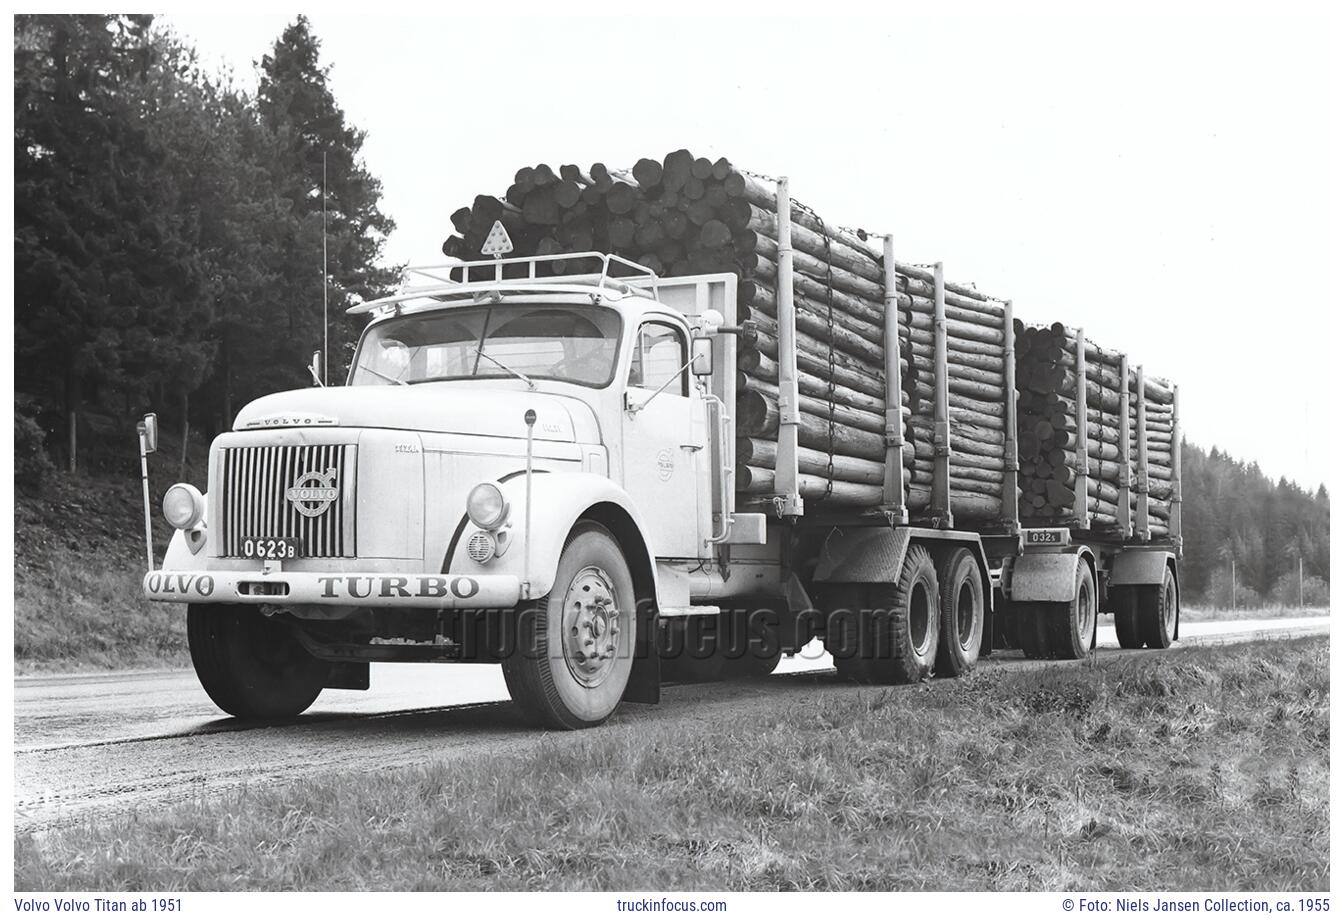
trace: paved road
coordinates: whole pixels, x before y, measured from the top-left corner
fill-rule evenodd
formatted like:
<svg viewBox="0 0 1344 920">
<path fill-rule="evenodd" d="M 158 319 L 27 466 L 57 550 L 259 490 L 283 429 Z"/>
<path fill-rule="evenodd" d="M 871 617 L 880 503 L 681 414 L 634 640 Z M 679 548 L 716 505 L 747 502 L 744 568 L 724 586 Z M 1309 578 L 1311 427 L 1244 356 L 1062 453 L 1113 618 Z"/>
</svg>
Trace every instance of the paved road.
<svg viewBox="0 0 1344 920">
<path fill-rule="evenodd" d="M 15 829 L 40 829 L 93 815 L 180 800 L 257 779 L 286 779 L 325 770 L 407 765 L 479 752 L 484 745 L 499 753 L 535 743 L 539 736 L 514 714 L 497 665 L 373 665 L 369 692 L 327 690 L 303 718 L 282 727 L 259 727 L 222 716 L 205 695 L 190 670 L 17 678 L 15 689 Z M 712 710 L 737 708 L 762 695 L 814 695 L 834 686 L 830 659 L 815 643 L 782 665 L 772 678 L 754 683 L 666 687 L 660 707 L 624 707 L 616 721 L 712 716 Z M 1246 641 L 1265 635 L 1280 637 L 1329 633 L 1328 617 L 1182 623 L 1183 645 Z M 1101 625 L 1098 638 L 1100 655 L 1139 654 L 1119 651 L 1112 627 Z M 1041 666 L 1005 652 L 985 666 L 1011 668 Z"/>
</svg>

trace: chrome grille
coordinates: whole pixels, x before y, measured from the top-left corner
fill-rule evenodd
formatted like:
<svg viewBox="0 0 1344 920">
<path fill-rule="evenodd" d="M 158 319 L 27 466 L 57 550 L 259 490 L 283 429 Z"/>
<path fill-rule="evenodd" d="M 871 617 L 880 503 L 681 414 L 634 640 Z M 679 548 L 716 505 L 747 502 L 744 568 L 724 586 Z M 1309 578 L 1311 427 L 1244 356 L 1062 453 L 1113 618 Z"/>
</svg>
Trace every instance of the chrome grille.
<svg viewBox="0 0 1344 920">
<path fill-rule="evenodd" d="M 312 558 L 354 557 L 355 551 L 353 501 L 355 449 L 354 445 L 290 445 L 224 448 L 217 469 L 215 513 L 220 535 L 219 556 L 242 558 L 244 541 L 249 538 L 288 538 L 298 541 L 301 555 Z"/>
</svg>

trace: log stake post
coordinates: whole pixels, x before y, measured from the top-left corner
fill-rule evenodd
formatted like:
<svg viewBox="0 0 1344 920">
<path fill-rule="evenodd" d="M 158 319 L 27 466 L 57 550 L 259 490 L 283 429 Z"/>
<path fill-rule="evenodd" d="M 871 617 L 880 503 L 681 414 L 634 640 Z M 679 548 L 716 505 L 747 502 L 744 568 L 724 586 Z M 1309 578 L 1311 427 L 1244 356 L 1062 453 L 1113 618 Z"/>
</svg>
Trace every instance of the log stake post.
<svg viewBox="0 0 1344 920">
<path fill-rule="evenodd" d="M 1129 415 L 1130 403 L 1128 355 L 1121 355 L 1119 369 L 1121 387 L 1119 413 L 1119 441 L 1120 455 L 1118 491 L 1117 523 L 1124 537 L 1128 539 L 1133 533 L 1132 513 L 1131 478 L 1132 463 L 1130 456 L 1131 433 Z"/>
<path fill-rule="evenodd" d="M 934 268 L 934 451 L 935 458 L 931 510 L 936 526 L 949 529 L 953 527 L 950 487 L 950 433 L 947 367 L 947 330 L 943 262 L 936 262 Z"/>
<path fill-rule="evenodd" d="M 775 469 L 776 511 L 782 517 L 802 517 L 803 503 L 800 491 L 798 464 L 798 433 L 800 421 L 797 362 L 796 327 L 793 297 L 793 257 L 791 241 L 791 203 L 787 176 L 778 180 L 776 197 L 778 241 L 776 291 L 777 303 L 779 390 L 779 430 Z"/>
<path fill-rule="evenodd" d="M 1085 359 L 1085 339 L 1083 329 L 1079 328 L 1075 333 L 1075 352 L 1076 402 L 1075 408 L 1077 433 L 1076 456 L 1077 474 L 1075 480 L 1075 516 L 1078 526 L 1085 529 L 1091 525 L 1088 509 L 1088 483 L 1089 479 L 1087 405 L 1087 371 Z"/>
<path fill-rule="evenodd" d="M 1182 449 L 1180 425 L 1179 385 L 1173 385 L 1171 466 L 1172 486 L 1170 503 L 1169 536 L 1175 547 L 1178 557 L 1182 556 L 1183 542 L 1181 530 L 1181 516 L 1182 498 L 1181 479 Z"/>
<path fill-rule="evenodd" d="M 908 510 L 905 505 L 903 480 L 904 462 L 903 423 L 901 411 L 901 388 L 898 293 L 895 278 L 894 253 L 894 237 L 889 234 L 884 237 L 884 330 L 885 420 L 884 428 L 885 460 L 882 509 L 892 526 L 908 524 Z"/>
<path fill-rule="evenodd" d="M 1145 381 L 1143 367 L 1139 365 L 1136 369 L 1137 381 L 1137 410 L 1136 414 L 1137 460 L 1136 480 L 1134 490 L 1137 494 L 1136 509 L 1136 533 L 1140 540 L 1147 543 L 1151 538 L 1148 501 L 1148 480 Z"/>
<path fill-rule="evenodd" d="M 1004 479 L 1002 497 L 1002 515 L 1009 533 L 1016 534 L 1019 528 L 1018 483 L 1020 466 L 1018 454 L 1017 429 L 1017 399 L 1015 373 L 1015 336 L 1013 319 L 1012 300 L 1004 301 L 1004 394 L 1005 406 Z"/>
</svg>

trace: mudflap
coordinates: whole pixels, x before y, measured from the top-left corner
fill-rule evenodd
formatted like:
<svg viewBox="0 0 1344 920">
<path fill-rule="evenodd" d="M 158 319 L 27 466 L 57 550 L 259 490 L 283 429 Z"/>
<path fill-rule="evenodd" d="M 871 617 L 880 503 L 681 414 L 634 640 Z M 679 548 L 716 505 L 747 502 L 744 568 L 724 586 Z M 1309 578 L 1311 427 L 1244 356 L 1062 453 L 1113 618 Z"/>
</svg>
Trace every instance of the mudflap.
<svg viewBox="0 0 1344 920">
<path fill-rule="evenodd" d="M 367 691 L 370 686 L 370 670 L 368 662 L 332 662 L 329 674 L 323 684 L 325 689 L 342 689 Z"/>
<path fill-rule="evenodd" d="M 656 604 L 648 600 L 640 602 L 637 613 L 637 630 L 632 671 L 622 701 L 655 704 L 660 703 L 661 681 L 661 660 L 657 649 L 658 628 Z"/>
</svg>

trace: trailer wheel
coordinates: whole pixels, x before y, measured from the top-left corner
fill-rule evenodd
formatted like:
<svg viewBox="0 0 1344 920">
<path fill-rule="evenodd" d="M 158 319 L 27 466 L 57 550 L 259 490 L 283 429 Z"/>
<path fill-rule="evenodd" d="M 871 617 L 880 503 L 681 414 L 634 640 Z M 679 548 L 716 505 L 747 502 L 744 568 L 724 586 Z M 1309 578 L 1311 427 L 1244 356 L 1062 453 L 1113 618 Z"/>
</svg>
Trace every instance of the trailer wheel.
<svg viewBox="0 0 1344 920">
<path fill-rule="evenodd" d="M 1141 649 L 1146 641 L 1140 630 L 1138 614 L 1138 599 L 1136 589 L 1129 587 L 1118 587 L 1112 589 L 1114 616 L 1118 643 L 1122 649 Z"/>
<path fill-rule="evenodd" d="M 323 689 L 332 665 L 307 653 L 285 620 L 264 616 L 258 608 L 238 605 L 192 605 L 188 607 L 188 642 L 192 661 L 200 682 L 209 697 L 222 710 L 238 718 L 270 720 L 290 719 L 309 708 Z"/>
<path fill-rule="evenodd" d="M 881 683 L 913 683 L 930 676 L 935 668 L 941 629 L 938 574 L 931 555 L 925 547 L 916 545 L 908 549 L 898 583 L 894 585 L 873 585 L 869 595 L 872 611 L 868 627 L 871 644 L 870 654 L 866 656 L 874 681 Z"/>
<path fill-rule="evenodd" d="M 1054 658 L 1075 660 L 1082 659 L 1093 646 L 1097 622 L 1097 602 L 1095 584 L 1090 567 L 1080 558 L 1077 564 L 1074 595 L 1072 602 L 1049 604 L 1050 649 Z"/>
<path fill-rule="evenodd" d="M 1170 646 L 1176 633 L 1179 611 L 1179 599 L 1174 577 L 1170 568 L 1166 568 L 1161 586 L 1143 586 L 1136 591 L 1137 616 L 1141 637 L 1150 649 L 1164 649 Z"/>
<path fill-rule="evenodd" d="M 530 718 L 546 727 L 570 730 L 594 726 L 606 721 L 619 704 L 632 672 L 636 606 L 633 581 L 621 550 L 609 531 L 596 523 L 583 523 L 571 534 L 561 554 L 553 587 L 548 596 L 520 607 L 517 645 L 503 663 L 503 673 L 511 696 Z"/>
<path fill-rule="evenodd" d="M 974 667 L 980 655 L 984 629 L 985 599 L 979 568 L 973 554 L 965 548 L 956 548 L 945 557 L 938 571 L 941 640 L 938 649 L 936 671 L 940 676 L 956 677 Z"/>
<path fill-rule="evenodd" d="M 1052 612 L 1049 605 L 1037 602 L 1020 602 L 1012 605 L 1012 617 L 1015 626 L 1017 642 L 1026 659 L 1045 659 L 1051 657 L 1051 645 L 1049 627 Z"/>
</svg>

